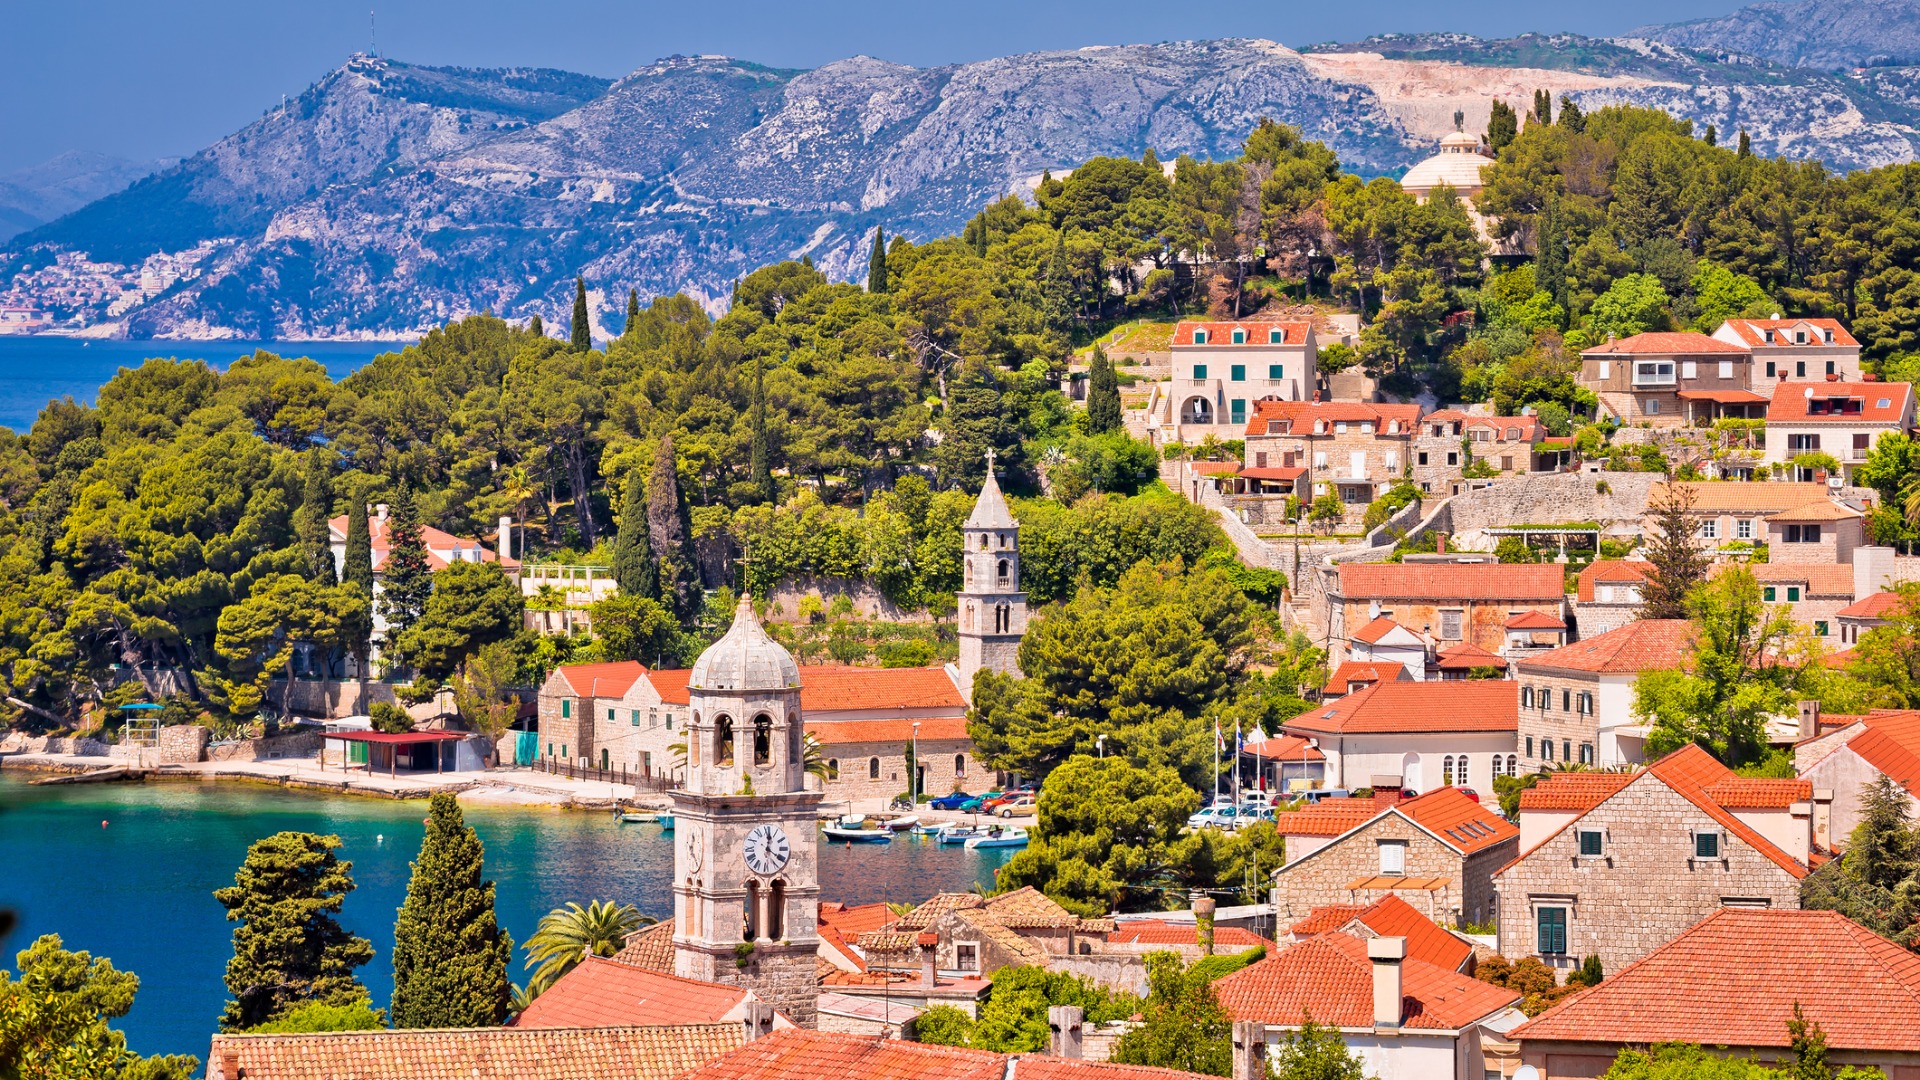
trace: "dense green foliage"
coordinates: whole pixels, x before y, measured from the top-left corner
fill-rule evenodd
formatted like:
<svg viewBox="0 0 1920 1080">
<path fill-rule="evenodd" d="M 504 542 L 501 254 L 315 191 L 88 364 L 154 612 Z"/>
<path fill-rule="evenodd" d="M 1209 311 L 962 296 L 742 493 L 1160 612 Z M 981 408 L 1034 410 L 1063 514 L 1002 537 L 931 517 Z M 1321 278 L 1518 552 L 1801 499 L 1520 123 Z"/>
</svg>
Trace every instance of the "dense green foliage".
<svg viewBox="0 0 1920 1080">
<path fill-rule="evenodd" d="M 475 830 L 466 825 L 454 795 L 447 791 L 432 794 L 426 832 L 396 924 L 393 958 L 395 987 L 391 1012 L 395 1028 L 482 1027 L 498 1025 L 507 1018 L 510 988 L 506 970 L 513 942 L 498 924 L 494 909 L 494 882 L 483 880 L 483 849 Z"/>
<path fill-rule="evenodd" d="M 363 1000 L 349 1005 L 311 1002 L 291 1008 L 275 1019 L 250 1029 L 251 1034 L 276 1034 L 377 1030 L 387 1028 L 384 1012 L 372 1007 L 369 1001 Z"/>
<path fill-rule="evenodd" d="M 283 831 L 253 843 L 235 876 L 235 885 L 215 890 L 214 897 L 226 910 L 228 920 L 242 924 L 233 933 L 234 953 L 226 968 L 225 983 L 232 996 L 220 1019 L 221 1031 L 246 1031 L 295 1007 L 312 1002 L 349 1006 L 370 997 L 353 972 L 373 958 L 372 944 L 347 932 L 334 917 L 353 888 L 351 864 L 335 857 L 339 837 Z"/>
<path fill-rule="evenodd" d="M 1234 964 L 1220 965 L 1204 960 L 1187 967 L 1173 952 L 1148 953 L 1146 960 L 1150 993 L 1141 1025 L 1128 1030 L 1114 1043 L 1111 1060 L 1117 1063 L 1161 1067 L 1206 1075 L 1225 1076 L 1231 1074 L 1231 1018 L 1213 994 L 1211 983 L 1216 978 L 1238 968 Z"/>
<path fill-rule="evenodd" d="M 1267 1062 L 1271 1080 L 1367 1080 L 1364 1063 L 1348 1050 L 1338 1029 L 1320 1025 L 1307 1014 L 1297 1029 L 1283 1035 L 1278 1044 L 1269 1050 Z"/>
<path fill-rule="evenodd" d="M 1098 986 L 1085 977 L 1033 967 L 1007 967 L 993 973 L 992 984 L 976 1018 L 953 1006 L 933 1006 L 916 1019 L 915 1038 L 922 1043 L 957 1046 L 1007 1053 L 1031 1053 L 1045 1050 L 1049 1039 L 1048 1008 L 1067 1005 L 1081 1007 L 1086 1023 L 1099 1024 L 1128 1018 L 1140 1009 L 1140 999 Z"/>
<path fill-rule="evenodd" d="M 29 1080 L 191 1080 L 200 1063 L 192 1056 L 168 1055 L 142 1058 L 127 1049 L 124 1034 L 109 1027 L 108 1021 L 128 1014 L 140 985 L 137 976 L 116 969 L 109 960 L 66 950 L 57 935 L 45 935 L 16 955 L 17 973 L 0 971 L 0 1076 Z"/>
<path fill-rule="evenodd" d="M 1844 855 L 1817 868 L 1802 882 L 1801 899 L 1804 908 L 1838 911 L 1883 936 L 1912 948 L 1920 946 L 1920 827 L 1913 822 L 1905 789 L 1884 775 L 1863 786 L 1861 797 L 1861 820 L 1850 835 Z"/>
</svg>

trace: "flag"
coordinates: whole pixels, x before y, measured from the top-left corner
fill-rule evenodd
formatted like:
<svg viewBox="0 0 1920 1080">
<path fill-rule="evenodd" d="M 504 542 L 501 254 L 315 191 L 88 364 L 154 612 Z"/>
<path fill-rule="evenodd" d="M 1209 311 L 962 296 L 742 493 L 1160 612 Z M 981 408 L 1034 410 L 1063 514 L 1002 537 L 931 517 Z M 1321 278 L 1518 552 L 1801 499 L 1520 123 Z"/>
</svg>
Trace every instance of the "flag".
<svg viewBox="0 0 1920 1080">
<path fill-rule="evenodd" d="M 1217 720 L 1215 724 L 1216 746 L 1217 751 L 1225 752 L 1225 745 L 1223 735 Z"/>
</svg>

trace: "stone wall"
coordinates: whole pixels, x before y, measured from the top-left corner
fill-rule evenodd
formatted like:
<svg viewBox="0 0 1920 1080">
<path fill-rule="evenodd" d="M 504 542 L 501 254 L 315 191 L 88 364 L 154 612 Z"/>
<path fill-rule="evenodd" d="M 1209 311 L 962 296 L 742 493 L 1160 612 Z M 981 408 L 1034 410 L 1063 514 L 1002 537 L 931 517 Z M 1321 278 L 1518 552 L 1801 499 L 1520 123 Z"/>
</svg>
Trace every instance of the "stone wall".
<svg viewBox="0 0 1920 1080">
<path fill-rule="evenodd" d="M 100 740 L 83 737 L 30 736 L 18 732 L 13 732 L 0 739 L 0 752 L 18 754 L 55 754 L 79 756 L 109 756 L 112 747 Z"/>
<path fill-rule="evenodd" d="M 1536 907 L 1567 908 L 1567 954 L 1540 959 L 1564 970 L 1578 965 L 1584 955 L 1597 955 L 1608 972 L 1620 971 L 1733 899 L 1780 908 L 1799 908 L 1799 878 L 1729 832 L 1723 837 L 1720 860 L 1693 859 L 1695 830 L 1725 831 L 1719 823 L 1649 772 L 1496 875 L 1501 953 L 1512 960 L 1536 954 Z M 1606 830 L 1603 856 L 1578 856 L 1581 828 Z"/>
<path fill-rule="evenodd" d="M 1399 841 L 1406 843 L 1404 874 L 1412 878 L 1446 878 L 1449 884 L 1441 888 L 1398 891 L 1398 895 L 1437 923 L 1483 922 L 1493 910 L 1491 873 L 1516 853 L 1517 837 L 1494 846 L 1471 862 L 1402 816 L 1388 815 L 1276 872 L 1272 897 L 1276 916 L 1283 924 L 1306 917 L 1314 908 L 1332 904 L 1366 904 L 1382 898 L 1383 890 L 1349 891 L 1348 883 L 1380 874 L 1380 842 Z"/>
<path fill-rule="evenodd" d="M 317 732 L 303 732 L 291 734 L 212 744 L 206 748 L 205 761 L 260 761 L 281 758 L 297 758 L 317 755 L 323 746 L 324 735 Z"/>
<path fill-rule="evenodd" d="M 908 791 L 910 783 L 905 740 L 881 742 L 835 742 L 822 744 L 820 755 L 832 765 L 837 763 L 837 776 L 823 786 L 827 801 L 880 798 L 885 800 Z M 920 763 L 927 768 L 922 792 L 936 798 L 958 789 L 976 793 L 987 790 L 995 775 L 977 761 L 970 740 L 935 740 L 922 738 L 919 745 Z M 815 734 L 832 726 L 830 722 L 813 725 Z M 956 774 L 955 756 L 961 757 L 965 769 Z M 878 777 L 870 776 L 874 760 L 878 760 Z"/>
<path fill-rule="evenodd" d="M 1484 529 L 1519 524 L 1567 524 L 1592 521 L 1604 527 L 1620 520 L 1638 524 L 1644 517 L 1651 487 L 1664 479 L 1660 474 L 1609 472 L 1600 474 L 1576 473 L 1547 473 L 1501 478 L 1489 486 L 1462 493 L 1450 500 L 1448 524 L 1454 536 L 1453 545 L 1463 550 L 1492 550 L 1497 538 L 1485 536 Z"/>
<path fill-rule="evenodd" d="M 1598 760 L 1599 735 L 1598 700 L 1600 686 L 1598 677 L 1518 672 L 1514 677 L 1533 692 L 1532 704 L 1528 705 L 1528 697 L 1522 691 L 1518 731 L 1522 769 L 1528 771 L 1570 760 L 1591 765 Z M 1591 695 L 1588 713 L 1580 711 L 1582 693 Z M 1543 744 L 1549 741 L 1553 744 L 1550 751 Z M 1571 703 L 1571 710 L 1562 703 Z"/>
<path fill-rule="evenodd" d="M 392 684 L 380 681 L 301 679 L 294 680 L 289 693 L 286 680 L 270 681 L 266 699 L 276 704 L 286 699 L 289 712 L 298 715 L 330 719 L 367 715 L 375 702 L 398 703 Z"/>
<path fill-rule="evenodd" d="M 932 623 L 933 616 L 926 611 L 910 612 L 897 607 L 869 582 L 837 577 L 798 576 L 782 580 L 771 592 L 766 617 L 769 622 L 798 622 L 801 602 L 809 595 L 819 598 L 824 613 L 833 603 L 835 598 L 844 596 L 852 603 L 853 611 L 863 618 L 895 622 Z"/>
<path fill-rule="evenodd" d="M 210 737 L 208 729 L 197 724 L 179 724 L 160 728 L 158 734 L 158 755 L 161 763 L 195 763 L 205 760 Z"/>
<path fill-rule="evenodd" d="M 1144 956 L 1103 954 L 1087 955 L 1056 956 L 1048 965 L 1049 970 L 1066 973 L 1089 979 L 1098 985 L 1122 992 L 1145 997 L 1149 991 Z"/>
</svg>

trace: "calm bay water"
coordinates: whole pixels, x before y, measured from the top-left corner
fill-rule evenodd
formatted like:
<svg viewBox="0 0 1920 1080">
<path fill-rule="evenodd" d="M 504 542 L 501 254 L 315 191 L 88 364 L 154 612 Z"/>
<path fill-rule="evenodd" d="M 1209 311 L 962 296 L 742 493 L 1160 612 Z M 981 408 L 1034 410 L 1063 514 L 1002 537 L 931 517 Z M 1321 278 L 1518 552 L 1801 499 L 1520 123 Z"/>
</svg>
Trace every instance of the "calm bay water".
<svg viewBox="0 0 1920 1080">
<path fill-rule="evenodd" d="M 22 922 L 0 952 L 0 967 L 13 968 L 13 954 L 41 933 L 59 933 L 68 948 L 87 950 L 139 975 L 142 985 L 132 1013 L 119 1023 L 136 1052 L 191 1053 L 203 1058 L 226 995 L 222 980 L 233 931 L 211 890 L 229 884 L 251 841 L 284 829 L 339 834 L 357 886 L 343 906 L 342 924 L 373 942 L 377 956 L 360 974 L 382 1008 L 390 999 L 392 927 L 424 830 L 425 804 L 288 792 L 272 788 L 186 782 L 30 787 L 21 774 L 0 774 L 0 906 L 16 910 Z M 486 846 L 486 875 L 497 883 L 496 910 L 517 944 L 530 936 L 540 915 L 568 901 L 616 898 L 656 917 L 670 914 L 671 837 L 654 825 L 618 825 L 609 814 L 473 807 L 465 812 Z M 1007 851 L 972 852 L 905 836 L 884 847 L 822 847 L 822 897 L 845 902 L 913 901 L 991 881 Z M 510 974 L 519 982 L 524 975 L 517 955 Z"/>
<path fill-rule="evenodd" d="M 137 367 L 149 357 L 203 360 L 221 370 L 261 348 L 285 357 L 309 357 L 321 363 L 335 380 L 345 376 L 381 354 L 400 350 L 405 343 L 383 342 L 272 342 L 220 341 L 216 342 L 83 340 L 32 335 L 28 337 L 0 337 L 0 424 L 24 433 L 47 401 L 70 395 L 81 402 L 94 403 L 98 389 L 122 367 Z"/>
</svg>

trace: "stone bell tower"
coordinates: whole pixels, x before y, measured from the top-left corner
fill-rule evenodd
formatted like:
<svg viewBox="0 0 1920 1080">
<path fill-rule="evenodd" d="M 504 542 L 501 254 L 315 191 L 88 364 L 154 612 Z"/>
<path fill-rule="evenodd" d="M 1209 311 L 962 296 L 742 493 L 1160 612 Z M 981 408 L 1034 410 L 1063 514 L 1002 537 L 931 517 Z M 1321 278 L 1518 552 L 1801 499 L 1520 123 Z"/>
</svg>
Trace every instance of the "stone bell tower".
<svg viewBox="0 0 1920 1080">
<path fill-rule="evenodd" d="M 817 806 L 823 795 L 805 790 L 803 730 L 798 667 L 789 652 L 767 635 L 744 594 L 729 631 L 702 654 L 690 672 L 687 772 L 684 790 L 675 790 L 675 973 L 684 977 L 748 988 L 803 1028 L 814 1026 L 817 1007 Z"/>
<path fill-rule="evenodd" d="M 988 451 L 986 481 L 971 513 L 963 526 L 963 584 L 956 598 L 959 652 L 957 668 L 962 692 L 970 701 L 976 672 L 983 670 L 1019 675 L 1017 650 L 1027 625 L 1026 595 L 1019 588 L 1018 524 L 1011 514 L 994 475 L 994 454 Z"/>
</svg>

